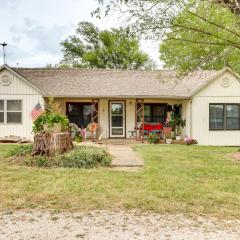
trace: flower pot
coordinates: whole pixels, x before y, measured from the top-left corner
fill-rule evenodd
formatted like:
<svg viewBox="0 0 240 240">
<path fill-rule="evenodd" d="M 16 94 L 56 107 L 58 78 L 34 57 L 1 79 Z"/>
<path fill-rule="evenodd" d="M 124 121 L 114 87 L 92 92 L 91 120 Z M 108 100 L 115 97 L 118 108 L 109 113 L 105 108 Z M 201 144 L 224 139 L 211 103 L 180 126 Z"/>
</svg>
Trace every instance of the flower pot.
<svg viewBox="0 0 240 240">
<path fill-rule="evenodd" d="M 47 124 L 44 125 L 43 128 L 45 131 L 52 133 L 57 133 L 61 132 L 62 128 L 60 123 L 55 123 L 54 122 L 53 127 L 49 127 L 49 125 Z"/>
<path fill-rule="evenodd" d="M 172 144 L 172 139 L 166 139 L 166 144 Z"/>
<path fill-rule="evenodd" d="M 182 137 L 180 136 L 176 136 L 176 140 L 179 141 L 183 140 L 182 139 Z"/>
<path fill-rule="evenodd" d="M 52 133 L 57 133 L 61 132 L 62 128 L 60 123 L 54 123 L 52 131 L 54 132 Z"/>
</svg>

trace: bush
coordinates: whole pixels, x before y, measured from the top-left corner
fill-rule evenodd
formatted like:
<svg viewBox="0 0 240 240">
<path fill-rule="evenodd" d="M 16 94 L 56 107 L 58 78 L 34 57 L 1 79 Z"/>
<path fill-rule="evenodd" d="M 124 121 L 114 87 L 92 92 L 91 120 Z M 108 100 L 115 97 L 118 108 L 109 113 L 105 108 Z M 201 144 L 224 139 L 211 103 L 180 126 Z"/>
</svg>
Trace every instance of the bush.
<svg viewBox="0 0 240 240">
<path fill-rule="evenodd" d="M 80 146 L 73 150 L 68 153 L 64 154 L 64 156 L 61 156 L 61 164 L 63 167 L 78 168 L 92 168 L 98 165 L 103 166 L 109 166 L 111 162 L 111 158 L 110 156 L 104 149 L 93 147 Z"/>
<path fill-rule="evenodd" d="M 6 157 L 21 156 L 23 156 L 30 155 L 32 151 L 33 145 L 31 144 L 27 144 L 23 145 L 17 145 L 7 153 Z"/>
<path fill-rule="evenodd" d="M 19 148 L 14 149 L 9 152 L 8 156 L 26 156 L 23 158 L 19 158 L 20 162 L 28 166 L 45 167 L 53 167 L 76 168 L 84 168 L 89 169 L 98 166 L 109 166 L 111 162 L 111 156 L 102 148 L 93 147 L 85 146 L 80 146 L 67 153 L 61 155 L 57 155 L 52 157 L 49 157 L 45 155 L 41 156 L 36 156 L 32 157 L 30 154 L 32 149 L 28 144 L 28 148 Z M 15 162 L 19 162 L 16 157 Z"/>
<path fill-rule="evenodd" d="M 157 134 L 153 133 L 149 133 L 149 135 L 147 137 L 147 141 L 152 144 L 155 144 L 159 142 L 159 136 Z"/>
</svg>

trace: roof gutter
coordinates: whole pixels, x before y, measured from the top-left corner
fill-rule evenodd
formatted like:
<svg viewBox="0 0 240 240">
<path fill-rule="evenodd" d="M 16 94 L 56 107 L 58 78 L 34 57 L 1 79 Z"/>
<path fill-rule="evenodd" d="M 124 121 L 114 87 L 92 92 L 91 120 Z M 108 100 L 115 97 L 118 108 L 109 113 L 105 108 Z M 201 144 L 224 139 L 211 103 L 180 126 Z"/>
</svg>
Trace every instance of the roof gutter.
<svg viewBox="0 0 240 240">
<path fill-rule="evenodd" d="M 103 96 L 95 95 L 74 95 L 52 95 L 46 94 L 42 97 L 46 97 L 63 98 L 77 98 L 81 99 L 86 98 L 93 98 L 104 99 L 108 98 L 115 99 L 126 99 L 131 98 L 137 99 L 135 98 L 154 99 L 174 99 L 185 100 L 189 100 L 193 98 L 190 96 L 174 96 L 164 95 L 159 96 L 153 95 L 116 95 Z"/>
</svg>

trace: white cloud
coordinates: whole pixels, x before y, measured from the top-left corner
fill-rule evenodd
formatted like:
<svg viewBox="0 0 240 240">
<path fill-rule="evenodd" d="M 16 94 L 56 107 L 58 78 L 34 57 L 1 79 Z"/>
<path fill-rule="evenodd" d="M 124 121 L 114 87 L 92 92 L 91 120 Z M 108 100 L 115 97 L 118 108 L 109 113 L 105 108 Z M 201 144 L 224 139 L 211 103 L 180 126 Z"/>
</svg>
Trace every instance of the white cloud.
<svg viewBox="0 0 240 240">
<path fill-rule="evenodd" d="M 11 9 L 14 9 L 17 5 L 18 4 L 22 1 L 20 0 L 0 0 L 0 3 L 1 7 L 6 8 L 7 7 Z"/>
<path fill-rule="evenodd" d="M 13 35 L 12 40 L 17 39 L 21 41 L 26 41 L 30 44 L 31 48 L 35 51 L 45 52 L 55 54 L 59 53 L 59 45 L 66 35 L 67 32 L 71 29 L 72 29 L 73 25 L 55 25 L 48 27 L 47 27 L 40 25 L 40 23 L 33 20 L 26 18 L 23 26 L 12 26 L 10 29 L 10 33 L 11 31 Z"/>
<path fill-rule="evenodd" d="M 73 33 L 78 22 L 83 21 L 91 21 L 101 29 L 119 26 L 118 17 L 111 16 L 105 19 L 99 20 L 91 17 L 91 13 L 97 6 L 97 0 L 43 0 L 39 1 L 25 0 L 0 0 L 0 20 L 1 24 L 0 33 L 0 42 L 6 41 L 8 44 L 7 53 L 8 51 L 8 64 L 15 66 L 18 61 L 21 66 L 44 66 L 48 63 L 54 64 L 59 62 L 62 57 L 60 42 L 68 35 Z M 158 44 L 153 44 L 148 41 L 142 41 L 142 49 L 149 53 L 156 62 L 158 62 Z M 0 66 L 2 62 L 2 58 L 0 58 Z M 0 56 L 2 54 L 0 48 Z"/>
</svg>

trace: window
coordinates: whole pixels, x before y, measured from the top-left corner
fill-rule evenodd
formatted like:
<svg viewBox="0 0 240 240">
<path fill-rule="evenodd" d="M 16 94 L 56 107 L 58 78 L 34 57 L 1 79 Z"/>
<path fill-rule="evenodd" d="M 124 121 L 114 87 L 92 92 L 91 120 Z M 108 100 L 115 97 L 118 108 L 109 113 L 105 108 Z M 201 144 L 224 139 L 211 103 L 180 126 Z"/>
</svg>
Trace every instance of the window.
<svg viewBox="0 0 240 240">
<path fill-rule="evenodd" d="M 22 122 L 22 101 L 20 100 L 0 100 L 0 123 L 2 123 L 9 124 L 7 123 L 14 124 L 18 124 Z"/>
<path fill-rule="evenodd" d="M 210 107 L 210 129 L 218 130 L 220 129 L 224 129 L 224 105 L 222 104 L 211 104 Z"/>
<path fill-rule="evenodd" d="M 4 123 L 4 100 L 0 100 L 0 123 Z"/>
<path fill-rule="evenodd" d="M 165 104 L 150 103 L 146 103 L 145 105 L 144 103 L 144 122 L 149 123 L 153 122 L 154 123 L 164 123 L 166 119 L 167 107 L 167 105 Z M 140 122 L 140 116 L 138 116 L 138 122 Z"/>
<path fill-rule="evenodd" d="M 89 123 L 91 123 L 92 105 L 91 103 L 67 103 L 67 115 L 69 119 L 70 122 L 73 123 L 77 124 L 80 128 L 86 128 Z"/>
<path fill-rule="evenodd" d="M 240 104 L 226 104 L 226 127 L 227 129 L 236 130 L 240 130 Z"/>
<path fill-rule="evenodd" d="M 210 104 L 209 111 L 209 126 L 210 130 L 240 130 L 240 104 Z"/>
</svg>

